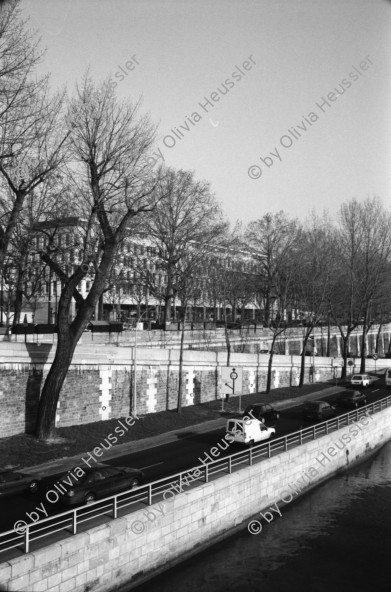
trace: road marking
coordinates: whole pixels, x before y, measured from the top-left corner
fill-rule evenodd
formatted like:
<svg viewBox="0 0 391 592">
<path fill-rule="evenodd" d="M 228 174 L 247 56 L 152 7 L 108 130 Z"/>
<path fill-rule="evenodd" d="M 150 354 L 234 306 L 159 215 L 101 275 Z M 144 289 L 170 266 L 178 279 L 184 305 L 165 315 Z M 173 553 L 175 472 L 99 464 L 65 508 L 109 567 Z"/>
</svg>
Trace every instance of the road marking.
<svg viewBox="0 0 391 592">
<path fill-rule="evenodd" d="M 370 392 L 372 392 L 373 393 L 378 391 L 381 389 L 376 389 Z"/>
<path fill-rule="evenodd" d="M 142 468 L 138 470 L 143 470 L 156 466 L 163 464 L 165 463 L 163 462 L 159 462 L 151 465 L 149 465 L 145 467 L 140 467 Z"/>
</svg>

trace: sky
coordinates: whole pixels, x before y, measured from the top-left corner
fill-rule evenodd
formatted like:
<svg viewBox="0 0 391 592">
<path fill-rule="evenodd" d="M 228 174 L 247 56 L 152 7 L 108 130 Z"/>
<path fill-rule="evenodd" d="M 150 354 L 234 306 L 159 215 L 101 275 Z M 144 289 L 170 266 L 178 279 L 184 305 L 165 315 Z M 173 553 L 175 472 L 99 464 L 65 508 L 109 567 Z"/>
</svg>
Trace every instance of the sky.
<svg viewBox="0 0 391 592">
<path fill-rule="evenodd" d="M 260 218 L 266 213 L 281 210 L 303 221 L 313 210 L 321 216 L 326 209 L 334 216 L 342 202 L 355 198 L 360 201 L 377 194 L 385 205 L 391 206 L 391 85 L 391 2 L 383 0 L 77 0 L 21 0 L 22 15 L 30 18 L 30 27 L 37 30 L 47 51 L 39 70 L 51 73 L 53 90 L 66 86 L 71 94 L 88 67 L 97 82 L 110 76 L 118 98 L 135 101 L 142 95 L 142 108 L 158 126 L 156 153 L 161 153 L 166 165 L 194 171 L 196 179 L 207 179 L 228 220 L 248 222 Z"/>
</svg>

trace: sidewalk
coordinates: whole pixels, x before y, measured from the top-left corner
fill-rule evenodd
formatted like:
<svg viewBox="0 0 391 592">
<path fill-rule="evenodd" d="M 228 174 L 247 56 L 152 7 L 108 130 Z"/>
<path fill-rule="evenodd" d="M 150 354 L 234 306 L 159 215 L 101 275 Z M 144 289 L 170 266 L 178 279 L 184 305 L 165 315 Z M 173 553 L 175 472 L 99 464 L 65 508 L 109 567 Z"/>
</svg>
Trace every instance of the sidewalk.
<svg viewBox="0 0 391 592">
<path fill-rule="evenodd" d="M 228 417 L 238 415 L 238 398 L 234 398 L 227 406 L 226 402 L 224 415 L 218 419 L 206 420 L 198 424 L 180 428 L 153 436 L 114 446 L 101 457 L 100 462 L 108 460 L 128 454 L 174 442 L 186 438 L 187 433 L 189 438 L 196 434 L 201 434 L 213 430 L 224 428 Z M 342 386 L 331 386 L 324 384 L 306 385 L 307 393 L 300 396 L 292 397 L 290 392 L 296 387 L 281 389 L 289 392 L 280 395 L 280 400 L 276 402 L 276 394 L 273 390 L 269 395 L 263 394 L 261 403 L 272 403 L 274 407 L 279 410 L 287 409 L 298 405 L 307 400 L 315 400 L 332 395 L 342 390 Z M 81 457 L 89 451 L 77 455 L 54 460 L 24 469 L 26 473 L 40 477 L 69 470 L 80 464 Z M 242 411 L 249 402 L 254 402 L 254 395 L 244 395 L 242 399 Z M 309 386 L 315 387 L 308 391 Z M 261 395 L 257 394 L 258 400 Z M 246 400 L 251 398 L 252 401 Z"/>
</svg>

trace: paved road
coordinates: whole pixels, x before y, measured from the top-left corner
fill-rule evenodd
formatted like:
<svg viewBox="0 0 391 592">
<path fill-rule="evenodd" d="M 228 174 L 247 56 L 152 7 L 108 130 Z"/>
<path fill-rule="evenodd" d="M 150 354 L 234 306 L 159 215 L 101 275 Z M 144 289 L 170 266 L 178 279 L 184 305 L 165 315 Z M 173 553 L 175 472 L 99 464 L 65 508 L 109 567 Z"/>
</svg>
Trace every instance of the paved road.
<svg viewBox="0 0 391 592">
<path fill-rule="evenodd" d="M 147 482 L 172 474 L 189 469 L 200 464 L 206 453 L 225 437 L 225 419 L 217 420 L 218 427 L 204 431 L 198 427 L 193 431 L 179 432 L 175 441 L 148 448 L 140 449 L 136 452 L 126 452 L 104 461 L 109 465 L 129 466 L 141 469 L 145 472 Z M 36 511 L 42 502 L 49 516 L 67 510 L 61 504 L 49 504 L 42 493 L 32 495 L 27 493 L 0 500 L 0 531 L 11 529 L 17 520 L 24 520 L 31 524 L 30 518 L 26 517 L 26 512 Z M 279 407 L 284 406 L 278 421 L 267 425 L 275 425 L 277 432 L 277 437 L 285 435 L 317 422 L 303 421 L 301 414 L 302 405 L 292 402 L 279 403 Z M 366 390 L 368 404 L 390 395 L 390 390 L 385 388 L 383 380 L 379 386 L 374 385 Z M 339 389 L 331 388 L 322 394 L 312 394 L 312 399 L 319 399 L 326 400 L 332 403 L 336 401 L 338 394 L 325 394 L 343 390 L 341 386 Z M 221 457 L 243 450 L 243 446 L 233 442 L 225 452 L 221 451 Z M 344 408 L 338 410 L 337 416 L 346 413 L 349 409 Z M 80 458 L 80 463 L 76 462 L 74 466 L 84 466 Z M 58 477 L 63 473 L 57 473 Z"/>
</svg>

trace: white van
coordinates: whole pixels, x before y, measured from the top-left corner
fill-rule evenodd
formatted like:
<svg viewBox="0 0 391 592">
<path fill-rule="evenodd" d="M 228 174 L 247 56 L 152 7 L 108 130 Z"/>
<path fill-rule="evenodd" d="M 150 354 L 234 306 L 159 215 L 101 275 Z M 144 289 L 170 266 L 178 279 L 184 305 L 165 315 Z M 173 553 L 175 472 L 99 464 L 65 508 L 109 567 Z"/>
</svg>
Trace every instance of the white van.
<svg viewBox="0 0 391 592">
<path fill-rule="evenodd" d="M 270 427 L 266 427 L 264 423 L 256 419 L 228 419 L 226 429 L 227 430 L 226 439 L 231 442 L 229 443 L 238 442 L 251 445 L 257 442 L 270 439 L 276 432 L 275 428 Z"/>
</svg>

